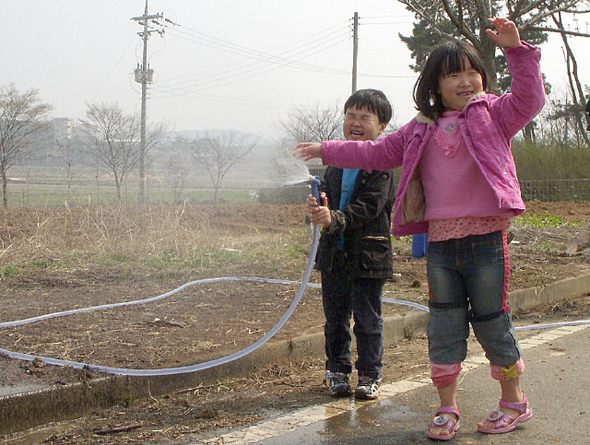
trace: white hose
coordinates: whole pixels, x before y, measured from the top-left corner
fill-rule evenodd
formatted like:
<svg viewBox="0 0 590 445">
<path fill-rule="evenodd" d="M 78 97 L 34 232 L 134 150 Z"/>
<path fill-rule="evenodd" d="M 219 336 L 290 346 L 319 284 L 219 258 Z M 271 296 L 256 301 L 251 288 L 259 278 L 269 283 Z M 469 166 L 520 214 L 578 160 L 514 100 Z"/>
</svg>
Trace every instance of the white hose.
<svg viewBox="0 0 590 445">
<path fill-rule="evenodd" d="M 0 349 L 0 353 L 14 359 L 30 361 L 39 358 L 49 364 L 106 373 L 130 376 L 153 376 L 172 375 L 199 371 L 224 364 L 244 357 L 267 343 L 284 325 L 293 314 L 307 287 L 321 287 L 321 285 L 309 282 L 317 252 L 319 240 L 320 225 L 316 225 L 314 229 L 311 250 L 306 270 L 295 297 L 288 309 L 276 325 L 265 335 L 255 343 L 241 350 L 227 356 L 195 365 L 173 368 L 151 369 L 136 369 L 109 367 L 46 357 L 26 354 Z M 59 312 L 44 315 L 15 321 L 0 323 L 0 328 L 17 326 L 60 317 L 86 312 L 116 308 L 126 306 L 150 303 L 169 297 L 192 285 L 225 281 L 251 281 L 281 284 L 298 284 L 294 281 L 262 278 L 256 277 L 219 277 L 192 281 L 164 294 L 152 298 L 97 306 Z M 563 322 L 516 327 L 516 331 L 543 329 L 566 326 L 590 324 L 590 320 L 579 320 L 581 321 Z M 414 302 L 384 298 L 382 302 L 404 305 L 428 312 L 428 307 Z"/>
<path fill-rule="evenodd" d="M 540 329 L 556 328 L 560 327 L 569 326 L 583 325 L 590 324 L 590 320 L 579 320 L 577 321 L 564 322 L 560 322 L 545 324 L 536 324 L 525 326 L 521 326 L 515 327 L 515 331 L 539 330 Z M 429 308 L 425 306 L 418 303 L 402 300 L 397 300 L 384 298 L 383 302 L 409 306 L 423 311 L 429 312 Z"/>
<path fill-rule="evenodd" d="M 288 309 L 276 325 L 265 335 L 255 343 L 237 352 L 221 358 L 194 365 L 174 368 L 150 369 L 135 369 L 108 367 L 46 357 L 19 353 L 0 349 L 0 353 L 12 358 L 31 361 L 38 357 L 49 364 L 60 366 L 68 366 L 79 369 L 88 369 L 92 371 L 131 376 L 156 376 L 180 374 L 198 371 L 221 365 L 243 357 L 259 348 L 270 340 L 284 325 L 291 316 L 302 298 L 312 272 L 318 246 L 320 225 L 314 226 L 312 246 L 306 270 L 295 297 Z M 267 279 L 252 277 L 247 278 L 231 277 L 216 278 L 200 280 L 191 282 L 169 292 L 153 298 L 129 302 L 112 304 L 59 312 L 12 322 L 0 323 L 0 327 L 8 327 L 21 325 L 47 319 L 60 317 L 77 313 L 114 308 L 124 306 L 153 302 L 170 296 L 192 285 L 222 281 L 255 281 L 284 284 L 292 284 L 297 282 L 282 280 Z"/>
</svg>

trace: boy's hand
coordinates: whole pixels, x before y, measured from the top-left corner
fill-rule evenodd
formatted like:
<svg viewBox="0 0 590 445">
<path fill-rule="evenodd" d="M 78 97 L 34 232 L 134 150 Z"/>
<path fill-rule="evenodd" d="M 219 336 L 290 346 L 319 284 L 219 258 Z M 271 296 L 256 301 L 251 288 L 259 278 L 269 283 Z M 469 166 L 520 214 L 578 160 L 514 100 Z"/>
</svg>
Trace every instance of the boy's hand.
<svg viewBox="0 0 590 445">
<path fill-rule="evenodd" d="M 321 224 L 325 227 L 329 227 L 331 224 L 331 213 L 328 207 L 328 199 L 325 193 L 323 191 L 321 194 L 321 198 L 323 205 L 318 206 L 316 198 L 311 195 L 308 196 L 307 202 L 308 210 L 310 214 L 310 220 L 314 225 Z"/>
<path fill-rule="evenodd" d="M 311 214 L 313 211 L 318 205 L 316 198 L 312 195 L 310 193 L 307 198 L 307 204 L 308 212 Z"/>
<path fill-rule="evenodd" d="M 488 18 L 488 21 L 496 26 L 497 32 L 489 28 L 486 29 L 487 34 L 499 45 L 505 48 L 509 48 L 521 46 L 521 42 L 518 29 L 513 21 L 503 18 L 496 17 L 494 18 Z"/>
<path fill-rule="evenodd" d="M 321 158 L 322 152 L 322 143 L 317 143 L 306 142 L 298 144 L 294 147 L 293 152 L 293 156 L 297 159 L 302 159 L 305 161 L 315 158 Z"/>
</svg>

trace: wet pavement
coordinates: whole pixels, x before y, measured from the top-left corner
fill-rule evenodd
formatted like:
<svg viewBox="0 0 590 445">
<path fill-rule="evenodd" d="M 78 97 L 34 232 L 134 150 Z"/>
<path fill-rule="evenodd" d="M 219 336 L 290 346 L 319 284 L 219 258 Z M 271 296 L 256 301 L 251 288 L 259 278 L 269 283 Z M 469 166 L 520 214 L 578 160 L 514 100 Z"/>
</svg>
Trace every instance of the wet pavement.
<svg viewBox="0 0 590 445">
<path fill-rule="evenodd" d="M 461 377 L 458 399 L 461 412 L 461 429 L 450 443 L 457 444 L 590 444 L 590 374 L 587 370 L 590 354 L 590 329 L 585 325 L 543 330 L 521 342 L 527 367 L 523 379 L 523 387 L 531 403 L 535 416 L 511 433 L 498 435 L 485 435 L 477 432 L 476 426 L 497 403 L 500 397 L 499 384 L 490 377 L 488 362 L 483 355 L 469 357 Z M 384 385 L 380 400 L 370 402 L 356 402 L 350 399 L 331 400 L 326 404 L 281 414 L 261 424 L 195 443 L 202 444 L 319 445 L 388 445 L 429 444 L 438 443 L 427 438 L 427 428 L 438 405 L 438 398 L 427 373 L 402 381 Z"/>
</svg>

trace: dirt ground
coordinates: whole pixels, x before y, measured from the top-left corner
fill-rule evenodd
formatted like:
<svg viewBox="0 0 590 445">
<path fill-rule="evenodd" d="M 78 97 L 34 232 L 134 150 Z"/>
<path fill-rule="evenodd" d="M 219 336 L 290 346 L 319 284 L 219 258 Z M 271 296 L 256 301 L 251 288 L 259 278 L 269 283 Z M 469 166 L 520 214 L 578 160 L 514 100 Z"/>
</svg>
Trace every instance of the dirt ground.
<svg viewBox="0 0 590 445">
<path fill-rule="evenodd" d="M 169 297 L 156 302 L 102 311 L 93 311 L 2 329 L 0 349 L 97 365 L 126 368 L 160 368 L 190 365 L 229 354 L 256 342 L 276 323 L 291 303 L 297 290 L 297 284 L 278 284 L 253 281 L 214 282 L 195 284 Z M 238 380 L 187 390 L 161 397 L 137 401 L 97 412 L 83 419 L 44 426 L 8 436 L 0 436 L 0 441 L 9 444 L 77 444 L 176 443 L 199 440 L 216 431 L 262 420 L 275 410 L 294 408 L 326 398 L 322 357 L 294 363 L 278 363 Z M 192 280 L 214 277 L 206 276 L 149 276 L 127 272 L 123 281 L 116 267 L 103 266 L 99 269 L 68 269 L 42 268 L 13 277 L 0 276 L 0 323 L 73 309 L 158 296 Z M 590 272 L 590 249 L 580 250 L 589 242 L 590 202 L 553 203 L 529 202 L 527 213 L 547 220 L 543 227 L 518 226 L 511 229 L 514 238 L 510 246 L 513 270 L 511 289 L 539 286 L 565 278 Z M 200 217 L 211 222 L 207 226 L 211 237 L 225 237 L 230 229 L 233 237 L 265 236 L 269 239 L 288 232 L 300 231 L 311 240 L 304 225 L 305 211 L 303 206 L 203 206 L 198 209 Z M 411 240 L 395 241 L 395 268 L 400 277 L 387 283 L 384 297 L 427 303 L 425 259 L 411 258 Z M 14 360 L 0 354 L 0 386 L 26 381 L 59 385 L 96 376 L 90 372 Z M 310 249 L 295 260 L 290 256 L 279 259 L 272 266 L 257 258 L 243 262 L 230 260 L 217 268 L 215 277 L 257 277 L 300 281 Z M 427 369 L 426 339 L 418 337 L 385 346 L 384 379 L 390 381 Z M 319 289 L 308 289 L 293 316 L 274 338 L 287 339 L 302 334 L 322 331 L 323 319 Z M 555 319 L 586 317 L 590 312 L 590 297 L 586 295 L 576 299 L 516 315 L 516 324 L 527 324 Z M 3 249 L 9 249 L 8 238 L 27 235 L 33 229 L 25 209 L 4 216 L 4 230 L 0 232 Z M 413 310 L 400 306 L 384 304 L 384 316 Z M 575 223 L 556 226 L 550 222 L 557 217 Z M 315 271 L 310 281 L 319 283 L 319 276 Z"/>
</svg>

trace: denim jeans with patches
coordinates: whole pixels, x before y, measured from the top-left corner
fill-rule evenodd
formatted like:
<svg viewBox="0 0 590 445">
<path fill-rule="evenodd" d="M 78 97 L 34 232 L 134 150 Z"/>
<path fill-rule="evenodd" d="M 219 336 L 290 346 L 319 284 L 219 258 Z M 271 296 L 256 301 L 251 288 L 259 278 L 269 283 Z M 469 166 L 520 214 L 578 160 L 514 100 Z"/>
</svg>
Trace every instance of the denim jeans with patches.
<svg viewBox="0 0 590 445">
<path fill-rule="evenodd" d="M 522 354 L 516 338 L 507 297 L 510 274 L 510 262 L 505 230 L 482 235 L 474 235 L 463 238 L 428 243 L 427 268 L 430 291 L 430 315 L 427 331 L 428 335 L 430 360 L 435 363 L 444 364 L 453 364 L 462 362 L 466 357 L 470 322 L 476 336 L 492 365 L 508 366 L 518 360 Z"/>
</svg>

